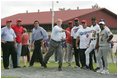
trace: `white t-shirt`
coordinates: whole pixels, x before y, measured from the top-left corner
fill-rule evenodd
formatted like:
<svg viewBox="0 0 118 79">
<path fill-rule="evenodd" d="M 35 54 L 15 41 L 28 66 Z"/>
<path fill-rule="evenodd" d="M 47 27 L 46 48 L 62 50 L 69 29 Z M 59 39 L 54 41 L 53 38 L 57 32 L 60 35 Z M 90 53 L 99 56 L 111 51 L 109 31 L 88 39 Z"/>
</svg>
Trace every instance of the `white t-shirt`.
<svg viewBox="0 0 118 79">
<path fill-rule="evenodd" d="M 81 27 L 82 29 L 82 25 L 77 26 L 79 27 L 75 26 L 71 29 L 71 35 L 74 39 L 78 38 L 76 37 L 76 33 Z"/>
<path fill-rule="evenodd" d="M 94 25 L 96 26 L 91 25 L 91 27 L 92 33 L 91 38 L 93 38 L 97 39 L 97 34 L 100 33 L 101 30 L 98 24 Z"/>
<path fill-rule="evenodd" d="M 91 38 L 91 34 L 92 32 L 90 27 L 85 27 L 87 28 L 82 28 L 77 31 L 76 36 L 77 37 L 81 38 L 80 39 L 80 41 L 79 48 L 82 49 L 86 49 L 88 46 Z"/>
<path fill-rule="evenodd" d="M 59 25 L 58 27 L 57 25 L 53 27 L 51 35 L 51 39 L 55 40 L 56 41 L 61 41 L 64 37 L 65 39 L 64 35 L 64 32 L 61 31 L 63 30 Z"/>
<path fill-rule="evenodd" d="M 112 33 L 108 27 L 106 26 L 105 25 L 105 29 L 100 32 L 100 36 L 99 43 L 100 46 L 109 46 L 109 43 L 107 41 L 110 35 L 112 35 Z"/>
</svg>

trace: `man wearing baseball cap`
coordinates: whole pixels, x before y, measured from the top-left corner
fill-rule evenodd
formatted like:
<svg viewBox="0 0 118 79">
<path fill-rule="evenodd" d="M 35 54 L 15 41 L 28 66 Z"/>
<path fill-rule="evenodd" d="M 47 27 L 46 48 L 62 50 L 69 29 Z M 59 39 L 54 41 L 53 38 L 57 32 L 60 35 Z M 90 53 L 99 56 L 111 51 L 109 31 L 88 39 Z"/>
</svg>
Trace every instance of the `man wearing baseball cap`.
<svg viewBox="0 0 118 79">
<path fill-rule="evenodd" d="M 79 54 L 78 56 L 79 52 L 78 49 L 76 47 L 76 32 L 81 28 L 83 27 L 79 24 L 79 22 L 78 18 L 75 18 L 74 21 L 74 26 L 71 31 L 72 42 L 74 50 L 75 62 L 77 67 L 80 67 L 79 60 Z"/>
<path fill-rule="evenodd" d="M 94 70 L 93 68 L 92 59 L 93 54 L 94 56 L 94 60 L 95 60 L 97 63 L 96 59 L 95 54 L 97 57 L 98 51 L 97 53 L 98 49 L 99 35 L 99 34 L 101 30 L 98 24 L 97 23 L 96 17 L 92 17 L 91 20 L 92 25 L 90 27 L 92 32 L 91 39 L 89 46 L 85 52 L 86 56 L 86 65 L 90 70 Z M 99 66 L 98 63 L 97 64 L 97 68 L 95 70 L 97 70 Z"/>
<path fill-rule="evenodd" d="M 16 35 L 16 43 L 17 57 L 17 64 L 19 67 L 20 63 L 21 49 L 22 45 L 21 44 L 21 37 L 23 33 L 24 29 L 22 25 L 21 24 L 22 20 L 21 19 L 17 19 L 19 20 L 16 20 L 16 25 L 12 27 Z"/>
<path fill-rule="evenodd" d="M 86 56 L 85 58 L 85 52 L 87 48 L 90 41 L 91 31 L 90 27 L 87 26 L 87 21 L 86 20 L 82 20 L 81 23 L 83 27 L 84 28 L 81 28 L 77 31 L 76 36 L 77 36 L 76 41 L 76 48 L 80 47 L 79 48 L 79 52 L 81 67 L 82 69 L 86 69 L 86 58 L 85 60 Z M 78 43 L 79 43 L 79 44 L 78 45 Z"/>
<path fill-rule="evenodd" d="M 12 21 L 11 20 L 7 20 L 6 22 L 6 26 L 1 29 L 1 39 L 2 45 L 1 43 L 3 54 L 3 65 L 5 69 L 9 69 L 9 58 L 11 54 L 13 64 L 13 68 L 17 68 L 17 54 L 15 48 L 15 40 L 16 36 L 12 28 L 11 27 L 11 23 Z"/>
<path fill-rule="evenodd" d="M 11 20 L 7 20 L 6 23 L 7 25 L 7 23 L 11 23 L 13 21 Z"/>
<path fill-rule="evenodd" d="M 22 22 L 21 19 L 18 19 L 17 22 Z"/>
<path fill-rule="evenodd" d="M 104 74 L 109 74 L 108 68 L 108 64 L 107 59 L 109 48 L 109 43 L 113 37 L 113 35 L 109 28 L 106 26 L 104 21 L 100 21 L 99 23 L 101 30 L 100 34 L 99 37 L 100 35 L 99 42 L 99 50 L 97 58 L 100 68 L 97 72 Z M 102 64 L 101 59 L 103 56 L 104 64 L 104 68 L 103 66 L 103 62 Z"/>
</svg>

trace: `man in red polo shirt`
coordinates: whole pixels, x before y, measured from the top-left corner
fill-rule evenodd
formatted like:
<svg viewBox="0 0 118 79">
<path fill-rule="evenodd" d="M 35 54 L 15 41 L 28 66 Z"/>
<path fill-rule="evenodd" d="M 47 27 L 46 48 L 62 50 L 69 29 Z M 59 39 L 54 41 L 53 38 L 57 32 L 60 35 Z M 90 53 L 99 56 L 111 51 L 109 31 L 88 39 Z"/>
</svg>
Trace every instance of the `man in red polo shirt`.
<svg viewBox="0 0 118 79">
<path fill-rule="evenodd" d="M 69 62 L 68 63 L 68 66 L 71 66 L 72 56 L 73 56 L 72 49 L 72 43 L 71 30 L 73 26 L 73 22 L 71 21 L 69 21 L 68 24 L 68 28 L 66 30 L 66 40 L 67 48 L 67 52 L 65 54 L 65 61 Z"/>
<path fill-rule="evenodd" d="M 17 64 L 19 67 L 21 53 L 21 46 L 22 48 L 21 41 L 21 37 L 23 33 L 24 30 L 22 26 L 21 27 L 21 22 L 22 22 L 19 18 L 16 22 L 16 25 L 11 28 L 14 30 L 14 31 L 16 35 L 16 44 L 17 58 Z"/>
</svg>

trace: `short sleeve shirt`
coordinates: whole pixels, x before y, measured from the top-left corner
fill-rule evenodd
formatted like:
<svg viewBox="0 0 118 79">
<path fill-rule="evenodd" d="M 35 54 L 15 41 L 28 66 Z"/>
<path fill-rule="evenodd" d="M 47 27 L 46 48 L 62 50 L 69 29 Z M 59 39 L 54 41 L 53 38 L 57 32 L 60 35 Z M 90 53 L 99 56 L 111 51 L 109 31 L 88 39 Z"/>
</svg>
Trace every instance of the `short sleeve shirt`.
<svg viewBox="0 0 118 79">
<path fill-rule="evenodd" d="M 63 34 L 62 30 L 63 30 L 61 27 L 56 25 L 56 26 L 53 27 L 51 35 L 51 39 L 55 40 L 56 41 L 61 41 L 63 38 Z"/>
<path fill-rule="evenodd" d="M 78 38 L 76 36 L 76 32 L 81 28 L 83 27 L 80 25 L 78 26 L 74 26 L 71 31 L 71 35 L 74 39 Z"/>
<path fill-rule="evenodd" d="M 1 30 L 1 38 L 5 41 L 15 41 L 13 40 L 17 37 L 16 36 L 13 29 L 12 28 L 8 28 L 7 25 L 5 28 L 4 26 Z"/>
<path fill-rule="evenodd" d="M 109 46 L 109 43 L 107 41 L 110 35 L 112 35 L 112 33 L 108 27 L 106 26 L 105 25 L 105 29 L 100 32 L 100 39 L 99 40 L 100 46 Z"/>
<path fill-rule="evenodd" d="M 18 25 L 12 27 L 12 28 L 14 31 L 16 35 L 16 41 L 17 43 L 21 43 L 22 39 L 22 35 L 24 31 L 24 28 L 21 26 L 16 26 Z"/>
<path fill-rule="evenodd" d="M 80 49 L 86 49 L 88 47 L 91 37 L 91 35 L 90 35 L 92 31 L 91 31 L 90 27 L 88 27 L 84 29 L 84 28 L 79 29 L 76 34 L 77 35 L 75 36 L 80 38 L 80 44 L 79 45 Z"/>
<path fill-rule="evenodd" d="M 66 43 L 72 44 L 72 40 L 71 33 L 71 28 L 69 26 L 66 30 Z M 68 32 L 67 33 L 67 31 L 68 31 Z"/>
<path fill-rule="evenodd" d="M 91 28 L 92 32 L 92 36 L 91 34 L 92 38 L 97 38 L 97 34 L 100 33 L 101 30 L 98 24 L 97 23 L 94 27 L 92 24 Z"/>
<path fill-rule="evenodd" d="M 28 33 L 24 33 L 22 36 L 22 45 L 28 45 L 29 43 L 29 37 Z"/>
</svg>

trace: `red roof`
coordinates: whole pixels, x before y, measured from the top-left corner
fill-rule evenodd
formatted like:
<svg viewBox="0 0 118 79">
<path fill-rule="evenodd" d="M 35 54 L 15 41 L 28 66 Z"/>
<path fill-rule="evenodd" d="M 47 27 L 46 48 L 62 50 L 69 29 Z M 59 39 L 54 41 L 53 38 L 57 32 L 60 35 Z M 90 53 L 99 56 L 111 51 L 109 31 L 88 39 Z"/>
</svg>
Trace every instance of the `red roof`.
<svg viewBox="0 0 118 79">
<path fill-rule="evenodd" d="M 2 26 L 6 24 L 6 20 L 9 19 L 11 19 L 13 24 L 15 24 L 17 19 L 21 19 L 22 20 L 22 24 L 26 25 L 29 24 L 33 24 L 34 21 L 37 20 L 41 23 L 39 24 L 51 24 L 52 19 L 51 21 L 52 16 L 51 15 L 51 11 L 47 11 L 45 12 L 38 12 L 26 13 L 22 13 L 11 16 L 4 18 L 1 20 L 1 24 Z M 58 11 L 55 11 L 55 19 L 60 18 L 64 21 L 72 19 L 76 17 L 77 17 L 88 14 L 89 13 L 103 9 L 105 8 L 100 8 L 98 9 L 87 9 L 73 10 Z"/>
</svg>

